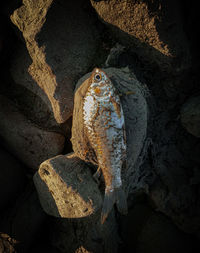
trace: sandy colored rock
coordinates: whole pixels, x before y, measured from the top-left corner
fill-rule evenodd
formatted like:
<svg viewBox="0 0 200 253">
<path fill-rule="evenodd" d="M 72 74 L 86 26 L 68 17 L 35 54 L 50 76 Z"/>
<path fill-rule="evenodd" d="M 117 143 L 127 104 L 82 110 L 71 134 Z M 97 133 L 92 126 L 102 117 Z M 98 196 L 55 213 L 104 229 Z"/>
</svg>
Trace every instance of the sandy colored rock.
<svg viewBox="0 0 200 253">
<path fill-rule="evenodd" d="M 73 105 L 73 91 L 75 82 L 93 63 L 93 58 L 97 48 L 99 36 L 95 27 L 92 16 L 89 16 L 82 6 L 86 3 L 78 0 L 71 2 L 64 0 L 60 2 L 49 0 L 41 0 L 37 1 L 31 0 L 24 0 L 22 5 L 19 9 L 15 10 L 11 17 L 12 22 L 17 26 L 22 33 L 26 43 L 27 51 L 19 48 L 13 60 L 11 71 L 15 81 L 27 87 L 43 98 L 46 103 L 51 106 L 54 113 L 55 120 L 59 123 L 63 123 L 72 115 Z M 40 86 L 36 87 L 36 82 Z M 47 11 L 48 14 L 46 18 Z"/>
<path fill-rule="evenodd" d="M 76 156 L 73 153 L 68 155 L 61 155 L 48 160 L 42 163 L 38 171 L 34 177 L 34 181 L 39 197 L 42 206 L 46 213 L 53 216 L 57 217 L 68 218 L 79 218 L 89 216 L 97 212 L 101 208 L 102 202 L 101 194 L 99 190 L 97 185 L 92 177 L 91 173 L 88 166 Z"/>
<path fill-rule="evenodd" d="M 15 104 L 11 101 L 5 97 L 4 98 L 1 94 L 0 99 L 0 116 L 2 120 L 0 122 L 0 135 L 8 149 L 18 157 L 22 161 L 29 167 L 37 170 L 39 165 L 44 161 L 49 158 L 56 155 L 60 154 L 62 152 L 64 145 L 65 137 L 59 133 L 53 132 L 49 132 L 42 129 L 38 128 L 25 118 L 18 110 Z"/>
<path fill-rule="evenodd" d="M 132 73 L 132 76 L 127 68 L 123 69 L 111 68 L 106 68 L 108 69 L 103 69 L 109 77 L 113 83 L 117 90 L 121 95 L 121 101 L 124 114 L 125 118 L 125 122 L 127 145 L 127 166 L 122 173 L 122 177 L 124 181 L 124 186 L 128 192 L 129 191 L 131 183 L 133 171 L 135 170 L 135 166 L 144 144 L 146 136 L 147 126 L 147 105 L 145 97 L 148 93 L 148 89 L 145 85 L 140 83 Z M 89 84 L 88 79 L 91 73 L 89 73 L 79 80 L 76 87 L 74 103 L 73 119 L 72 128 L 72 137 L 71 139 L 74 151 L 81 159 L 92 162 L 91 153 L 94 152 L 88 141 L 86 134 L 84 133 L 83 118 L 82 113 L 83 103 L 83 99 L 87 90 Z M 126 92 L 129 92 L 129 95 L 126 95 Z"/>
<path fill-rule="evenodd" d="M 95 9 L 101 20 L 107 25 L 111 32 L 120 42 L 128 47 L 140 57 L 143 62 L 147 62 L 149 64 L 155 64 L 163 71 L 171 72 L 172 71 L 177 73 L 186 69 L 190 66 L 190 62 L 189 47 L 182 27 L 181 20 L 180 6 L 174 1 L 172 5 L 166 1 L 133 1 L 129 0 L 117 1 L 113 0 L 107 1 L 95 1 L 91 0 L 91 4 Z"/>
<path fill-rule="evenodd" d="M 12 203 L 12 201 L 16 199 L 17 194 L 22 191 L 25 184 L 25 179 L 24 166 L 14 157 L 1 147 L 0 148 L 0 201 L 0 210 L 4 210 L 2 209 L 5 208 L 8 203 Z"/>
<path fill-rule="evenodd" d="M 181 122 L 184 128 L 191 134 L 197 137 L 200 137 L 200 96 L 196 96 L 198 97 L 195 97 L 188 99 L 181 109 Z"/>
</svg>

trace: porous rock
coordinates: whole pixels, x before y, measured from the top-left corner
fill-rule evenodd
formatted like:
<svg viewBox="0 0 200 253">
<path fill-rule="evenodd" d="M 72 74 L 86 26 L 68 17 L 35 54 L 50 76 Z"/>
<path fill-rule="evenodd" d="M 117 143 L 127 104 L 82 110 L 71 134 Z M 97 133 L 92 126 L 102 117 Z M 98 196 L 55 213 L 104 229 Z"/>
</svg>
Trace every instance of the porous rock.
<svg viewBox="0 0 200 253">
<path fill-rule="evenodd" d="M 191 134 L 197 137 L 200 137 L 200 96 L 196 96 L 198 97 L 193 97 L 187 100 L 185 104 L 182 106 L 181 111 L 181 122 L 184 128 Z"/>
<path fill-rule="evenodd" d="M 122 172 L 122 176 L 124 188 L 129 192 L 133 173 L 135 169 L 136 163 L 143 148 L 146 136 L 147 130 L 147 112 L 148 108 L 147 103 L 145 97 L 148 96 L 148 90 L 145 84 L 141 84 L 134 75 L 130 73 L 128 68 L 123 69 L 111 68 L 106 68 L 108 69 L 103 69 L 107 74 L 113 83 L 121 97 L 120 98 L 125 118 L 126 137 L 127 143 L 127 159 L 126 168 Z M 87 89 L 89 85 L 89 77 L 92 73 L 88 73 L 78 81 L 76 88 L 74 102 L 73 120 L 72 127 L 72 137 L 71 139 L 73 147 L 74 152 L 83 160 L 91 162 L 90 154 L 93 152 L 86 135 L 84 132 L 83 121 L 83 99 L 86 93 Z M 139 158 L 142 160 L 142 157 Z"/>
<path fill-rule="evenodd" d="M 62 152 L 64 145 L 65 137 L 58 133 L 54 132 L 50 132 L 39 128 L 26 119 L 20 112 L 17 108 L 16 104 L 8 99 L 4 96 L 0 95 L 0 116 L 2 120 L 0 122 L 0 135 L 4 143 L 8 149 L 12 152 L 22 161 L 29 167 L 37 170 L 39 165 L 44 161 L 49 158 L 56 155 L 60 154 Z"/>
<path fill-rule="evenodd" d="M 15 199 L 17 195 L 22 190 L 25 183 L 25 179 L 24 166 L 14 157 L 1 147 L 0 148 L 0 200 L 1 198 L 0 205 L 0 210 L 2 210 L 7 204 Z"/>
<path fill-rule="evenodd" d="M 181 19 L 180 6 L 176 3 L 172 3 L 165 1 L 133 1 L 129 0 L 117 1 L 113 0 L 107 1 L 97 1 L 91 0 L 91 3 L 100 18 L 108 27 L 110 31 L 120 42 L 128 47 L 140 57 L 142 61 L 152 65 L 156 63 L 160 70 L 169 72 L 178 73 L 189 68 L 191 63 L 190 60 L 189 46 L 181 24 Z"/>
<path fill-rule="evenodd" d="M 34 177 L 34 181 L 39 197 L 42 206 L 46 213 L 53 216 L 57 217 L 68 218 L 79 218 L 89 216 L 97 212 L 101 208 L 102 202 L 101 194 L 99 190 L 97 185 L 93 179 L 90 173 L 89 167 L 74 154 L 70 154 L 68 155 L 60 155 L 50 159 L 42 163 L 38 171 Z"/>
<path fill-rule="evenodd" d="M 98 43 L 99 37 L 94 24 L 92 16 L 89 16 L 82 6 L 86 3 L 82 0 L 70 1 L 64 1 L 42 0 L 38 1 L 30 0 L 24 0 L 22 5 L 19 9 L 15 10 L 11 17 L 12 22 L 17 26 L 22 33 L 26 43 L 27 51 L 19 48 L 19 50 L 14 57 L 11 69 L 12 75 L 15 81 L 22 84 L 41 96 L 47 104 L 49 99 L 57 123 L 63 123 L 72 115 L 73 105 L 73 89 L 77 78 L 89 68 L 92 63 Z M 36 87 L 36 82 L 40 86 Z"/>
</svg>

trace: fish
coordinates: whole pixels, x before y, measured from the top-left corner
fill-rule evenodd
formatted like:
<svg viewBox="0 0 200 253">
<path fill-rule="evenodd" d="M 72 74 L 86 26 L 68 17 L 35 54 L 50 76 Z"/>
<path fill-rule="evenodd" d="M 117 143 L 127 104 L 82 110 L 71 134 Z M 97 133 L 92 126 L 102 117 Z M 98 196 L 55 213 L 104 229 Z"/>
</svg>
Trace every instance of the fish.
<svg viewBox="0 0 200 253">
<path fill-rule="evenodd" d="M 89 142 L 96 156 L 98 167 L 97 173 L 102 172 L 105 184 L 105 192 L 102 210 L 101 213 L 101 223 L 104 223 L 113 207 L 116 204 L 118 211 L 123 214 L 127 214 L 127 202 L 126 195 L 122 187 L 122 181 L 121 174 L 122 166 L 126 158 L 126 136 L 124 115 L 119 95 L 118 95 L 114 86 L 110 79 L 104 71 L 99 68 L 95 68 L 92 73 L 89 80 L 89 85 L 84 98 L 83 105 L 83 122 Z"/>
</svg>

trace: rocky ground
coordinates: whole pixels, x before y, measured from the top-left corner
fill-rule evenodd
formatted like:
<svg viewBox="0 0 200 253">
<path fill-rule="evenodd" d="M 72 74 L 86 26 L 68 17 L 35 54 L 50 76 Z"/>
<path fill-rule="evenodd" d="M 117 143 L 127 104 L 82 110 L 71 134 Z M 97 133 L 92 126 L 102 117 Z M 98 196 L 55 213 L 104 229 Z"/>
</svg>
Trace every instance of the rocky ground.
<svg viewBox="0 0 200 253">
<path fill-rule="evenodd" d="M 56 0 L 10 0 L 0 3 L 0 169 L 0 253 L 14 252 L 31 253 L 46 252 L 55 253 L 78 252 L 134 252 L 138 253 L 165 252 L 198 252 L 200 235 L 200 101 L 199 76 L 199 48 L 197 43 L 198 25 L 198 9 L 195 1 L 187 1 L 113 0 L 76 0 L 72 1 Z M 127 195 L 129 212 L 127 216 L 122 216 L 114 208 L 104 226 L 100 224 L 100 216 L 104 187 L 103 183 L 97 184 L 91 176 L 97 168 L 79 159 L 72 149 L 71 138 L 74 146 L 84 142 L 81 133 L 81 124 L 73 116 L 73 109 L 80 107 L 74 101 L 78 87 L 85 83 L 94 67 L 103 68 L 110 77 L 119 92 L 125 116 L 127 137 L 127 165 L 122 172 L 123 185 Z"/>
</svg>

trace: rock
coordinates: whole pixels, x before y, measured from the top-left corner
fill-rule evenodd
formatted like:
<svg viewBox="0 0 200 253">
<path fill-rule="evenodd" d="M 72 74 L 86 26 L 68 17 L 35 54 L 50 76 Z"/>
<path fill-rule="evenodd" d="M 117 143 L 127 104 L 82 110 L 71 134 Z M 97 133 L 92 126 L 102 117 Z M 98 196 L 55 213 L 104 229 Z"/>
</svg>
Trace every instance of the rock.
<svg viewBox="0 0 200 253">
<path fill-rule="evenodd" d="M 65 140 L 64 136 L 60 134 L 55 132 L 51 132 L 40 129 L 25 118 L 18 110 L 16 104 L 1 95 L 0 96 L 0 116 L 2 120 L 0 122 L 0 135 L 8 149 L 13 153 L 30 168 L 37 169 L 40 163 L 53 156 L 57 155 L 61 153 L 63 149 Z"/>
<path fill-rule="evenodd" d="M 185 104 L 182 106 L 181 111 L 181 122 L 183 126 L 188 132 L 196 137 L 200 137 L 200 96 L 196 96 L 198 97 L 193 97 L 187 100 Z"/>
<path fill-rule="evenodd" d="M 7 204 L 11 203 L 22 190 L 25 184 L 25 179 L 24 166 L 14 157 L 1 147 L 0 148 L 0 165 L 1 163 L 0 172 L 0 200 L 1 198 L 0 205 L 0 210 L 1 210 L 6 207 Z"/>
<path fill-rule="evenodd" d="M 46 213 L 53 216 L 57 217 L 68 218 L 79 218 L 89 216 L 97 212 L 101 208 L 102 202 L 101 194 L 97 186 L 97 185 L 93 179 L 88 166 L 86 164 L 73 154 L 65 155 L 61 155 L 43 162 L 34 177 L 34 181 L 39 197 L 42 206 Z"/>
<path fill-rule="evenodd" d="M 2 231 L 4 231 L 17 241 L 15 248 L 17 252 L 27 252 L 30 247 L 42 234 L 44 225 L 47 217 L 41 207 L 35 190 L 33 184 L 29 184 L 22 195 L 17 198 L 15 203 L 12 206 L 12 208 L 7 210 L 3 215 L 1 214 L 0 226 Z"/>
<path fill-rule="evenodd" d="M 184 233 L 177 228 L 172 222 L 172 221 L 162 214 L 154 211 L 147 202 L 145 197 L 144 201 L 137 199 L 130 209 L 128 215 L 125 217 L 121 217 L 120 222 L 121 232 L 123 239 L 123 247 L 120 252 L 145 252 L 149 253 L 154 252 L 170 252 L 168 251 L 177 252 L 190 252 L 189 250 L 194 246 L 194 242 L 189 235 Z"/>
<path fill-rule="evenodd" d="M 73 91 L 76 80 L 93 64 L 93 59 L 98 45 L 99 35 L 94 23 L 93 17 L 84 10 L 83 5 L 85 4 L 83 0 L 78 0 L 71 2 L 63 0 L 59 2 L 50 0 L 45 1 L 41 0 L 36 2 L 32 0 L 23 0 L 24 5 L 15 11 L 11 17 L 12 22 L 18 27 L 23 34 L 26 44 L 28 52 L 23 49 L 19 49 L 19 51 L 15 56 L 13 61 L 11 70 L 14 80 L 18 83 L 24 85 L 40 96 L 48 103 L 47 96 L 51 104 L 55 119 L 59 123 L 63 123 L 72 115 L 73 105 Z M 35 82 L 30 79 L 34 78 Z M 48 14 L 46 19 L 47 10 Z"/>
<path fill-rule="evenodd" d="M 163 215 L 156 213 L 152 213 L 142 228 L 138 236 L 138 242 L 136 252 L 139 253 L 157 253 L 164 252 L 162 253 L 172 252 L 174 253 L 179 252 L 190 253 L 194 247 L 193 241 L 191 241 L 189 236 L 178 230 L 172 222 Z"/>
<path fill-rule="evenodd" d="M 15 239 L 12 238 L 8 235 L 4 233 L 0 233 L 0 252 L 3 253 L 16 253 L 14 246 L 17 243 Z"/>
<path fill-rule="evenodd" d="M 94 215 L 79 219 L 55 219 L 53 228 L 51 231 L 52 242 L 55 247 L 59 249 L 61 253 L 70 252 L 68 253 L 79 252 L 93 252 L 98 253 L 111 252 L 115 253 L 118 252 L 119 237 L 118 232 L 118 228 L 115 216 L 113 210 L 103 225 L 100 222 L 100 211 Z"/>
<path fill-rule="evenodd" d="M 102 69 L 106 72 L 118 91 L 122 94 L 121 101 L 125 117 L 126 136 L 127 142 L 127 164 L 126 168 L 122 172 L 122 178 L 125 182 L 123 184 L 128 194 L 131 188 L 133 172 L 136 168 L 137 159 L 142 160 L 143 158 L 141 152 L 145 142 L 147 127 L 147 103 L 145 97 L 149 94 L 146 86 L 140 83 L 132 73 L 130 73 L 128 69 L 106 68 L 108 69 Z M 71 139 L 73 147 L 74 152 L 82 159 L 88 162 L 91 159 L 88 159 L 90 152 L 93 152 L 88 143 L 87 138 L 84 134 L 82 118 L 82 106 L 84 95 L 87 89 L 88 85 L 88 79 L 91 74 L 92 73 L 88 73 L 82 78 L 78 82 L 76 87 L 74 103 L 74 107 L 72 129 L 72 137 Z M 129 92 L 129 95 L 126 95 L 126 92 Z"/>
<path fill-rule="evenodd" d="M 170 3 L 166 1 L 128 1 L 130 0 L 118 1 L 113 0 L 107 1 L 95 1 L 91 0 L 91 3 L 100 18 L 108 27 L 112 35 L 116 38 L 123 44 L 128 47 L 140 57 L 147 65 L 146 66 L 155 64 L 161 71 L 171 73 L 180 73 L 187 69 L 191 66 L 191 62 L 189 48 L 186 37 L 183 30 L 180 10 L 180 6 L 176 2 Z"/>
</svg>

